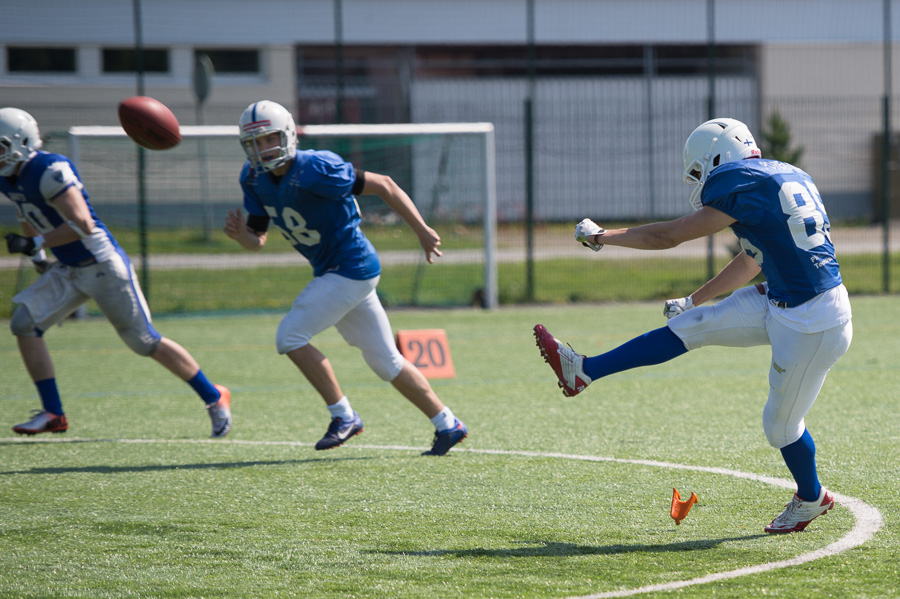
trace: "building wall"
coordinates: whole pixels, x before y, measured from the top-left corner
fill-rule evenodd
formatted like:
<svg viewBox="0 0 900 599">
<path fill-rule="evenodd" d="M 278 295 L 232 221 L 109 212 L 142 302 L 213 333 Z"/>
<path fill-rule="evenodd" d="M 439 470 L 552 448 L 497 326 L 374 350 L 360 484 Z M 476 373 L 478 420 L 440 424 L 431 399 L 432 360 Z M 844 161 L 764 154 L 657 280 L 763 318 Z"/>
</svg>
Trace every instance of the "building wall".
<svg viewBox="0 0 900 599">
<path fill-rule="evenodd" d="M 193 124 L 198 119 L 191 83 L 194 48 L 208 46 L 260 48 L 263 66 L 258 76 L 217 76 L 202 117 L 207 124 L 231 124 L 250 101 L 266 98 L 297 108 L 296 46 L 332 43 L 339 37 L 345 44 L 453 44 L 522 45 L 528 40 L 527 1 L 519 0 L 343 0 L 339 36 L 333 0 L 143 0 L 141 16 L 144 46 L 171 48 L 171 73 L 145 76 L 145 91 L 171 106 L 182 123 Z M 756 112 L 740 116 L 760 127 L 775 108 L 790 122 L 796 143 L 805 148 L 804 166 L 814 175 L 834 214 L 866 218 L 872 203 L 872 138 L 881 128 L 880 99 L 883 93 L 883 0 L 715 0 L 715 41 L 759 45 L 760 59 L 755 89 L 744 90 Z M 101 48 L 134 44 L 133 3 L 121 0 L 38 0 L 5 6 L 0 24 L 0 105 L 22 106 L 35 114 L 45 132 L 63 130 L 75 124 L 115 124 L 117 102 L 136 93 L 135 76 L 101 74 Z M 539 44 L 580 44 L 705 43 L 707 36 L 707 0 L 534 0 L 534 41 Z M 693 109 L 672 115 L 660 100 L 653 127 L 667 119 L 679 123 L 647 138 L 655 146 L 643 159 L 626 162 L 626 169 L 652 168 L 651 182 L 636 169 L 630 176 L 650 199 L 616 206 L 641 206 L 649 201 L 651 214 L 668 206 L 669 186 L 680 150 L 680 138 L 689 133 L 689 123 L 706 116 Z M 5 47 L 11 45 L 76 45 L 80 72 L 72 75 L 20 75 L 7 71 Z M 419 105 L 413 109 L 415 119 L 453 120 L 460 111 L 435 112 L 422 106 L 432 84 L 419 82 L 413 92 Z M 584 80 L 575 86 L 557 85 L 554 99 L 561 104 L 577 102 L 578 95 L 599 88 Z M 521 94 L 511 104 L 488 110 L 498 121 L 518 119 Z M 900 96 L 900 51 L 893 52 L 893 94 Z M 702 105 L 705 82 L 696 80 L 690 106 Z M 900 31 L 900 11 L 893 7 L 891 31 Z M 647 93 L 635 95 L 634 108 L 646 107 Z M 552 158 L 538 162 L 555 172 Z M 721 110 L 730 108 L 727 94 L 719 104 Z M 586 156 L 584 147 L 567 149 Z M 580 205 L 568 199 L 559 206 Z"/>
<path fill-rule="evenodd" d="M 801 165 L 814 177 L 826 200 L 830 215 L 837 218 L 871 218 L 874 213 L 874 191 L 873 147 L 875 136 L 880 135 L 883 128 L 882 100 L 884 95 L 884 46 L 879 43 L 768 43 L 760 48 L 760 89 L 763 116 L 777 110 L 789 122 L 795 143 L 805 149 Z M 891 59 L 895 72 L 900 63 L 900 49 L 894 48 Z M 896 73 L 892 79 L 895 89 L 898 82 Z M 894 115 L 899 106 L 895 100 Z"/>
<path fill-rule="evenodd" d="M 142 0 L 143 41 L 148 44 L 208 43 L 227 41 L 237 44 L 327 43 L 334 41 L 335 0 L 172 0 Z M 357 43 L 521 43 L 527 36 L 527 0 L 341 0 L 345 39 Z M 537 42 L 608 43 L 640 42 L 650 40 L 690 43 L 706 40 L 708 0 L 534 0 Z M 715 0 L 716 39 L 723 42 L 800 43 L 827 42 L 879 42 L 883 36 L 883 0 L 737 0 Z M 133 43 L 133 2 L 118 0 L 33 0 L 4 7 L 4 18 L 0 25 L 0 38 L 8 43 L 33 42 L 79 43 L 92 40 L 104 43 Z M 900 12 L 892 10 L 892 31 L 898 31 Z"/>
</svg>

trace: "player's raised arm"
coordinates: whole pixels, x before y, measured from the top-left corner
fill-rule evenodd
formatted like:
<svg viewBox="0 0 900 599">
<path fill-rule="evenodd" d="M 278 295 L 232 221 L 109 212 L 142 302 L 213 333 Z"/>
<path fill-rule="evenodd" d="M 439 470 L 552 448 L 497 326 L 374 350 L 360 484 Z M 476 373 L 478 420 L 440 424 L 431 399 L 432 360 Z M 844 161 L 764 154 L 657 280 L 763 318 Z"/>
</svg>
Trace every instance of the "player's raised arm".
<svg viewBox="0 0 900 599">
<path fill-rule="evenodd" d="M 425 253 L 428 263 L 434 263 L 431 254 L 441 257 L 443 253 L 438 249 L 441 244 L 440 237 L 432 228 L 428 226 L 407 193 L 395 183 L 391 177 L 367 171 L 365 175 L 365 182 L 362 193 L 364 195 L 377 195 L 406 221 L 416 234 Z"/>
</svg>

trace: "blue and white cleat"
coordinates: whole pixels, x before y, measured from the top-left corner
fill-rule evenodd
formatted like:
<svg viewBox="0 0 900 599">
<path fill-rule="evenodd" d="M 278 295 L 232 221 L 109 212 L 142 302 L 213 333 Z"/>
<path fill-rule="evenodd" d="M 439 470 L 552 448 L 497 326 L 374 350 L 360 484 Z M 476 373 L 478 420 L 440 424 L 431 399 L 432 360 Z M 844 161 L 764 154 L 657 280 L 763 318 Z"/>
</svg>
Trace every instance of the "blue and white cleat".
<svg viewBox="0 0 900 599">
<path fill-rule="evenodd" d="M 315 450 L 327 450 L 341 445 L 351 437 L 359 434 L 363 432 L 363 422 L 360 416 L 354 410 L 353 419 L 345 424 L 342 418 L 333 418 L 323 438 L 316 443 Z"/>
<path fill-rule="evenodd" d="M 449 450 L 468 436 L 468 430 L 464 423 L 458 419 L 456 419 L 453 427 L 449 429 L 435 433 L 432 448 L 420 455 L 445 456 Z"/>
</svg>

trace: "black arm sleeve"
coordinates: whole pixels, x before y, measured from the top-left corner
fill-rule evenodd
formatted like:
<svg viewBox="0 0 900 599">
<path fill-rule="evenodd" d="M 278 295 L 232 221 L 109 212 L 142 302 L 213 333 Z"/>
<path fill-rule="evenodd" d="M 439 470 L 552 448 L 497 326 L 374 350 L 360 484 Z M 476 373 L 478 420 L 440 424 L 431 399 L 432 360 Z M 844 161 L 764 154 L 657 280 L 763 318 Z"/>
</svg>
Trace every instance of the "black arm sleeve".
<svg viewBox="0 0 900 599">
<path fill-rule="evenodd" d="M 356 171 L 356 178 L 353 185 L 351 192 L 354 195 L 359 195 L 362 193 L 365 183 L 365 171 L 360 169 Z"/>
<path fill-rule="evenodd" d="M 248 214 L 247 219 L 247 226 L 252 230 L 261 233 L 263 233 L 267 231 L 270 219 L 268 216 L 263 216 Z"/>
</svg>

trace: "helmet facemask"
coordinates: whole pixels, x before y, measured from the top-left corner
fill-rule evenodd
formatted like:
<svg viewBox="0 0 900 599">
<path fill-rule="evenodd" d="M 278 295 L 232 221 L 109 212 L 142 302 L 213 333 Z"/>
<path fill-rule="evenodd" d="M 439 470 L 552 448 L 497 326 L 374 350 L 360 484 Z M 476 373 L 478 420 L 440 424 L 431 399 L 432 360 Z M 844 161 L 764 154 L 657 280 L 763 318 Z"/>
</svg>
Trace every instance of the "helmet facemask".
<svg viewBox="0 0 900 599">
<path fill-rule="evenodd" d="M 21 151 L 13 148 L 13 142 L 5 136 L 0 139 L 0 176 L 8 177 L 14 174 L 18 163 L 22 161 L 23 157 Z"/>
<path fill-rule="evenodd" d="M 242 136 L 241 144 L 253 168 L 259 172 L 263 171 L 268 172 L 276 169 L 287 163 L 293 156 L 294 151 L 290 148 L 286 133 L 282 131 L 273 131 L 269 130 L 252 135 Z M 259 141 L 272 133 L 278 133 L 280 141 L 277 145 L 260 150 Z"/>
<path fill-rule="evenodd" d="M 683 177 L 683 182 L 693 187 L 689 201 L 694 210 L 699 210 L 702 206 L 700 199 L 703 184 L 706 178 L 704 171 L 704 164 L 699 160 L 694 160 L 685 170 Z"/>
</svg>

